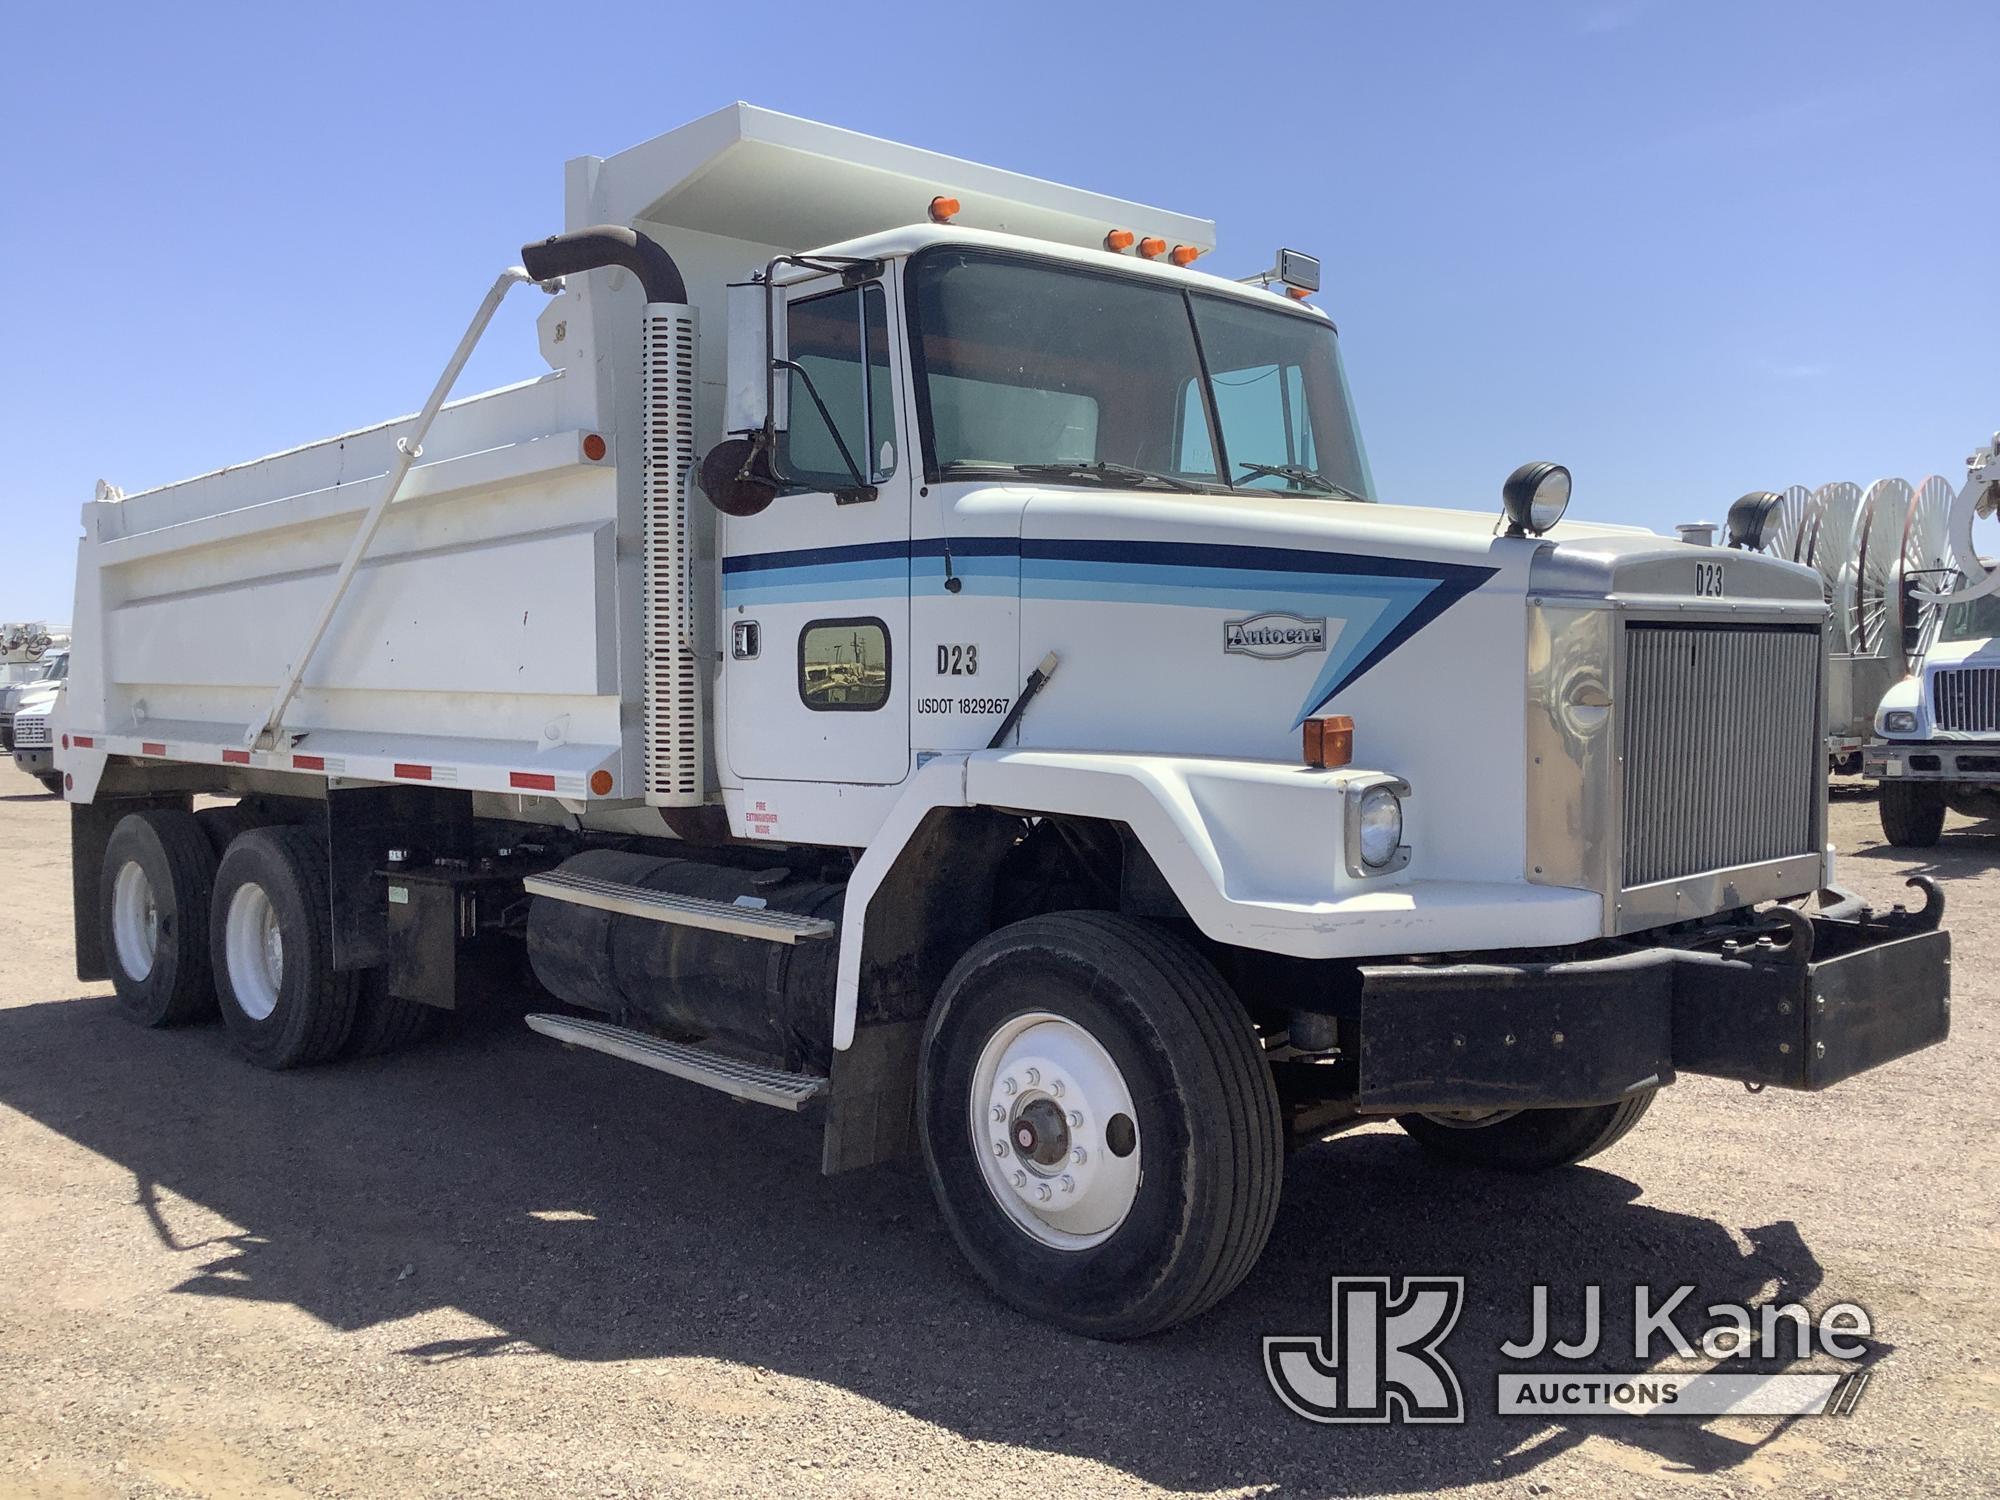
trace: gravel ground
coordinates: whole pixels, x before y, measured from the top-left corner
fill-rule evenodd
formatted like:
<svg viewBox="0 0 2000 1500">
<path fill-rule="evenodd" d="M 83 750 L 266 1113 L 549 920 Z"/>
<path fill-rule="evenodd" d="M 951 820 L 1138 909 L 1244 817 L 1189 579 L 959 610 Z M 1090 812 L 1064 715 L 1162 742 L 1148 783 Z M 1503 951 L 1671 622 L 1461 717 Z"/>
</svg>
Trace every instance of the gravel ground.
<svg viewBox="0 0 2000 1500">
<path fill-rule="evenodd" d="M 1073 1494 L 1494 1495 L 1967 1495 L 2000 1492 L 1999 1148 L 1985 1125 L 2000 1113 L 1994 923 L 2000 836 L 1954 819 L 1942 846 L 1920 862 L 1881 848 L 1872 803 L 1841 796 L 1832 816 L 1846 883 L 1884 901 L 1917 869 L 1947 881 L 1958 960 L 1954 1036 L 1948 1045 L 1811 1098 L 1694 1079 L 1667 1091 L 1639 1130 L 1591 1165 L 1527 1181 L 1434 1167 L 1389 1126 L 1341 1137 L 1294 1156 L 1272 1245 L 1243 1289 L 1199 1323 L 1135 1346 L 1094 1345 L 1024 1321 L 991 1301 L 957 1259 L 913 1165 L 822 1179 L 811 1123 L 739 1105 L 494 1022 L 387 1059 L 280 1076 L 239 1063 L 219 1026 L 146 1034 L 120 1021 L 104 986 L 71 977 L 66 815 L 12 769 L 0 770 L 0 1266 L 0 1496 L 316 1495 Z M 1525 1332 L 1530 1284 L 1567 1289 L 1602 1283 L 1608 1308 L 1628 1308 L 1632 1285 L 1697 1283 L 1702 1297 L 1859 1301 L 1876 1315 L 1875 1378 L 1849 1418 L 1545 1420 L 1492 1415 L 1498 1344 Z M 1284 1411 L 1261 1375 L 1261 1336 L 1324 1328 L 1329 1274 L 1362 1272 L 1464 1274 L 1469 1304 L 1448 1346 L 1472 1408 L 1463 1427 L 1317 1428 Z"/>
</svg>

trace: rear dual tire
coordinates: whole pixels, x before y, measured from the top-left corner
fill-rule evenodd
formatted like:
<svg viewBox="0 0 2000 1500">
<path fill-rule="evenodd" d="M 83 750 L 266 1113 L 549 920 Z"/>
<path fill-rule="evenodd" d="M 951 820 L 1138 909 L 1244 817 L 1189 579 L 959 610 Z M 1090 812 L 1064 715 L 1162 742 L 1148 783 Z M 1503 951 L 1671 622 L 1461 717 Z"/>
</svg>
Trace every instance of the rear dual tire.
<svg viewBox="0 0 2000 1500">
<path fill-rule="evenodd" d="M 340 1053 L 352 1033 L 359 1000 L 360 975 L 334 970 L 326 854 L 319 840 L 301 827 L 279 826 L 253 829 L 233 837 L 217 871 L 210 921 L 210 944 L 221 1012 L 238 1048 L 251 1062 L 274 1071 L 325 1061 Z"/>
<path fill-rule="evenodd" d="M 142 1026 L 155 1027 L 183 1024 L 213 1013 L 216 1005 L 207 922 L 217 873 L 217 857 L 192 813 L 174 809 L 151 809 L 126 815 L 113 829 L 100 873 L 99 896 L 102 942 L 110 977 L 123 1014 Z"/>
</svg>

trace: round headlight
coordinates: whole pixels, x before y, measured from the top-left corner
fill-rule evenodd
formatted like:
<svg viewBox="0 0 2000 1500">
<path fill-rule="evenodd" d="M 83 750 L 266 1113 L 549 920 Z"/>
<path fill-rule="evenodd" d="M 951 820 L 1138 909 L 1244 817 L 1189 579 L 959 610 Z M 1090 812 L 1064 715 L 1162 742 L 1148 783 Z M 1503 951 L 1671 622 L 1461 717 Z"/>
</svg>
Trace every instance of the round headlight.
<svg viewBox="0 0 2000 1500">
<path fill-rule="evenodd" d="M 1363 792 L 1357 809 L 1358 825 L 1357 847 L 1362 862 L 1371 868 L 1382 869 L 1394 859 L 1403 839 L 1403 814 L 1401 800 L 1389 787 L 1379 786 Z"/>
<path fill-rule="evenodd" d="M 1564 466 L 1546 461 L 1525 464 L 1515 470 L 1503 484 L 1503 508 L 1511 536 L 1541 535 L 1553 527 L 1563 515 L 1571 496 L 1571 475 Z"/>
<path fill-rule="evenodd" d="M 1894 734 L 1914 733 L 1917 728 L 1917 716 L 1914 711 L 1902 710 L 1891 710 L 1884 713 L 1882 717 L 1883 729 L 1885 733 Z"/>
</svg>

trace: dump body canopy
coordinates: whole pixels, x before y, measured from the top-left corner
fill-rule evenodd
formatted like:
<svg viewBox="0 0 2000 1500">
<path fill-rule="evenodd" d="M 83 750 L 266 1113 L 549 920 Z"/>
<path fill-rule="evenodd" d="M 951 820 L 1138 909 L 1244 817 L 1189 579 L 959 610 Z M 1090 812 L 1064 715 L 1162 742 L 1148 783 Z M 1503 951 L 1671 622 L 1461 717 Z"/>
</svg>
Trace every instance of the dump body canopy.
<svg viewBox="0 0 2000 1500">
<path fill-rule="evenodd" d="M 648 223 L 798 252 L 925 220 L 934 196 L 957 198 L 963 207 L 954 222 L 1070 245 L 1100 247 L 1108 230 L 1122 229 L 1208 252 L 1216 246 L 1214 222 L 802 119 L 739 102 L 610 157 L 581 159 L 593 176 L 604 221 Z"/>
</svg>

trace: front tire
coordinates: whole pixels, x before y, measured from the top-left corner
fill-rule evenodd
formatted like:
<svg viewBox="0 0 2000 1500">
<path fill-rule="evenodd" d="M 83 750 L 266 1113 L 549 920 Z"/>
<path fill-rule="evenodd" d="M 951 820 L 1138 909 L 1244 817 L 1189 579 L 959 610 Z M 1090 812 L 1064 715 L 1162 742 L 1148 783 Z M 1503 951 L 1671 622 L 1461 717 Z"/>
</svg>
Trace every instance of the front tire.
<svg viewBox="0 0 2000 1500">
<path fill-rule="evenodd" d="M 232 840 L 217 875 L 210 927 L 210 943 L 223 1017 L 237 1046 L 252 1063 L 274 1070 L 312 1064 L 337 1055 L 354 1025 L 359 975 L 334 971 L 326 853 L 318 839 L 298 826 L 256 828 Z"/>
<path fill-rule="evenodd" d="M 920 1130 L 925 1162 L 942 1214 L 967 1259 L 998 1296 L 1029 1315 L 1096 1338 L 1133 1338 L 1174 1326 L 1210 1308 L 1238 1285 L 1261 1254 L 1275 1216 L 1284 1155 L 1277 1095 L 1246 1013 L 1211 965 L 1191 944 L 1160 928 L 1116 913 L 1072 912 L 1033 917 L 1002 929 L 974 946 L 948 976 L 927 1024 L 920 1064 Z"/>
<path fill-rule="evenodd" d="M 103 947 L 122 1013 L 142 1026 L 157 1027 L 188 1023 L 212 1012 L 216 1002 L 207 931 L 218 863 L 193 814 L 184 810 L 151 809 L 126 815 L 115 827 L 107 844 L 97 891 Z"/>
<path fill-rule="evenodd" d="M 1650 1088 L 1615 1103 L 1584 1107 L 1498 1111 L 1485 1119 L 1416 1114 L 1398 1117 L 1397 1123 L 1428 1152 L 1459 1163 L 1514 1172 L 1536 1172 L 1574 1164 L 1606 1150 L 1636 1126 L 1650 1106 L 1658 1089 Z"/>
<path fill-rule="evenodd" d="M 1908 848 L 1926 848 L 1935 846 L 1941 835 L 1946 813 L 1944 795 L 1937 786 L 1886 780 L 1880 785 L 1879 814 L 1885 838 L 1890 845 Z"/>
</svg>

